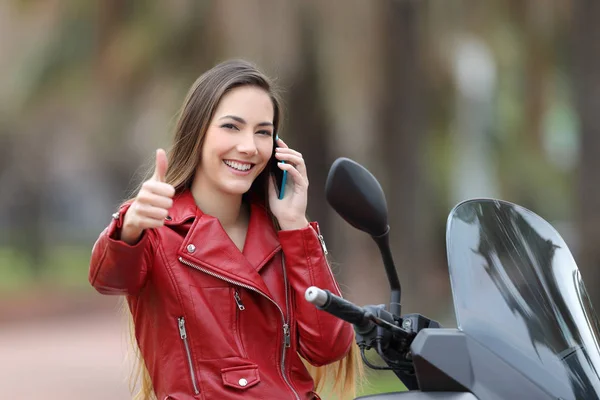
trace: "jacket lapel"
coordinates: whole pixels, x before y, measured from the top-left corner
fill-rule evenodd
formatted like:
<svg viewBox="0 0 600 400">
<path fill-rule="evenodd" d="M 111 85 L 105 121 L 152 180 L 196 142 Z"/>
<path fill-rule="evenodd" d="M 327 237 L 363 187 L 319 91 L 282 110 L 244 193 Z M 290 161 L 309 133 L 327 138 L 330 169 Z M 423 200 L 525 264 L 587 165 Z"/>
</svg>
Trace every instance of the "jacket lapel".
<svg viewBox="0 0 600 400">
<path fill-rule="evenodd" d="M 266 211 L 262 206 L 256 203 L 252 203 L 251 208 L 250 220 L 243 253 L 250 265 L 258 272 L 281 248 L 273 223 Z"/>
<path fill-rule="evenodd" d="M 174 199 L 174 205 L 171 211 L 171 220 L 167 224 L 172 225 L 180 223 L 193 217 L 194 220 L 178 251 L 178 255 L 186 262 L 193 264 L 214 274 L 221 278 L 255 288 L 270 296 L 269 291 L 259 273 L 260 269 L 281 249 L 274 229 L 267 213 L 261 206 L 253 203 L 251 208 L 249 225 L 243 252 L 240 251 L 227 234 L 217 218 L 203 213 L 196 205 L 189 189 Z"/>
</svg>

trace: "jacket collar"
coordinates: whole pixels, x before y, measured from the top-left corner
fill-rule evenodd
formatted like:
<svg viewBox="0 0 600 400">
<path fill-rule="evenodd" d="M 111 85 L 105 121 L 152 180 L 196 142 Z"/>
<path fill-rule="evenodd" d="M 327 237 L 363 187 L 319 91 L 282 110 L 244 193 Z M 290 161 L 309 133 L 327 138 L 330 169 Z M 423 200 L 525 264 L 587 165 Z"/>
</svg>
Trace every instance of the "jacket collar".
<svg viewBox="0 0 600 400">
<path fill-rule="evenodd" d="M 179 225 L 192 218 L 195 218 L 198 211 L 199 211 L 192 194 L 190 190 L 187 189 L 176 194 L 173 199 L 173 206 L 169 211 L 169 215 L 167 218 L 166 225 Z"/>
<path fill-rule="evenodd" d="M 166 221 L 166 225 L 179 225 L 193 218 L 192 224 L 178 252 L 179 256 L 191 263 L 227 279 L 255 287 L 267 294 L 270 294 L 258 272 L 281 248 L 276 231 L 270 218 L 264 207 L 256 201 L 251 202 L 250 220 L 243 252 L 240 252 L 224 230 L 218 219 L 202 212 L 197 206 L 190 190 L 186 190 L 175 196 L 170 215 L 171 219 Z"/>
</svg>

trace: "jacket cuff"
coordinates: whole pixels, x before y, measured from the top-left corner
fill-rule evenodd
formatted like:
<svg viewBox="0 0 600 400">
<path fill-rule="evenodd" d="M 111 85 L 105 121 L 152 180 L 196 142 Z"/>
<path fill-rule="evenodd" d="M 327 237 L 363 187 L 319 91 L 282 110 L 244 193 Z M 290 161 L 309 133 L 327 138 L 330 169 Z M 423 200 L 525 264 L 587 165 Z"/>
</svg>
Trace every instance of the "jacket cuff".
<svg viewBox="0 0 600 400">
<path fill-rule="evenodd" d="M 303 228 L 290 230 L 282 230 L 278 232 L 278 237 L 284 253 L 303 251 L 307 249 L 314 249 L 313 245 L 304 246 L 298 247 L 299 244 L 304 243 L 317 243 L 326 256 L 328 253 L 324 240 L 321 234 L 319 224 L 315 221 L 309 223 L 309 225 Z"/>
<path fill-rule="evenodd" d="M 146 230 L 142 231 L 142 234 L 139 239 L 135 244 L 131 245 L 120 239 L 121 234 L 121 230 L 123 226 L 124 217 L 127 211 L 130 207 L 132 203 L 126 203 L 120 207 L 118 211 L 112 214 L 112 219 L 107 229 L 107 233 L 106 234 L 111 247 L 116 247 L 117 251 L 120 246 L 122 250 L 127 251 L 126 249 L 133 249 L 137 248 L 142 247 L 146 240 L 147 235 Z"/>
<path fill-rule="evenodd" d="M 138 283 L 143 280 L 137 274 L 145 275 L 149 264 L 143 261 L 147 255 L 150 235 L 144 231 L 137 243 L 131 245 L 119 239 L 123 221 L 123 217 L 129 206 L 123 206 L 114 214 L 110 223 L 100 235 L 92 250 L 92 257 L 90 262 L 89 281 L 100 293 L 111 294 L 120 294 L 137 290 Z M 139 271 L 132 267 L 141 263 L 142 266 Z"/>
<path fill-rule="evenodd" d="M 308 286 L 315 285 L 324 289 L 328 289 L 337 295 L 341 295 L 339 288 L 334 278 L 327 259 L 327 249 L 323 238 L 320 232 L 319 226 L 316 222 L 312 222 L 306 227 L 301 229 L 282 231 L 279 232 L 279 238 L 286 261 L 286 267 L 290 275 L 290 280 L 295 288 L 303 293 Z"/>
</svg>

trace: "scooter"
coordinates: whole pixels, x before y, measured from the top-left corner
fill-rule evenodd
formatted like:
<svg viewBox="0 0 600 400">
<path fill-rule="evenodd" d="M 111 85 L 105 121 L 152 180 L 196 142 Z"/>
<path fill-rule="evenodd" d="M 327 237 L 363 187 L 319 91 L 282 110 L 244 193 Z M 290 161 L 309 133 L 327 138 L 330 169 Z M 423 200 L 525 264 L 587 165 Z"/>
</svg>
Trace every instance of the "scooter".
<svg viewBox="0 0 600 400">
<path fill-rule="evenodd" d="M 548 399 L 561 400 L 600 399 L 600 325 L 571 252 L 558 232 L 546 221 L 531 211 L 516 204 L 496 199 L 472 199 L 461 202 L 452 209 L 447 220 L 446 242 L 449 273 L 457 324 L 457 329 L 443 328 L 438 322 L 419 314 L 401 315 L 401 288 L 389 244 L 390 229 L 385 195 L 377 179 L 363 166 L 347 158 L 339 158 L 332 165 L 326 181 L 326 197 L 329 204 L 350 225 L 370 235 L 380 250 L 391 292 L 389 311 L 382 305 L 359 306 L 318 287 L 309 287 L 304 298 L 321 310 L 353 324 L 357 345 L 368 368 L 392 370 L 408 391 L 364 396 L 356 398 L 366 400 L 443 400 Z M 385 363 L 384 367 L 373 365 L 364 353 L 372 348 Z"/>
</svg>

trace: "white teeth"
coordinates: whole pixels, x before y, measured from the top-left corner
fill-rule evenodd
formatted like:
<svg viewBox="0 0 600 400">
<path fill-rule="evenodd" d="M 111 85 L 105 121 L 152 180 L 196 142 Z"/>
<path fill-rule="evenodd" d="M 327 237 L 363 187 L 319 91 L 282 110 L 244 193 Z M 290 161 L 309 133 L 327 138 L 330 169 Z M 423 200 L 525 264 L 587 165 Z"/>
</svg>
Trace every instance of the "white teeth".
<svg viewBox="0 0 600 400">
<path fill-rule="evenodd" d="M 249 170 L 252 166 L 251 164 L 244 164 L 232 161 L 224 160 L 224 163 L 230 167 L 240 171 L 245 171 Z"/>
</svg>

